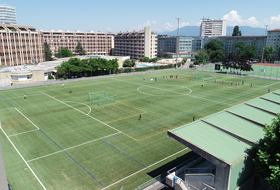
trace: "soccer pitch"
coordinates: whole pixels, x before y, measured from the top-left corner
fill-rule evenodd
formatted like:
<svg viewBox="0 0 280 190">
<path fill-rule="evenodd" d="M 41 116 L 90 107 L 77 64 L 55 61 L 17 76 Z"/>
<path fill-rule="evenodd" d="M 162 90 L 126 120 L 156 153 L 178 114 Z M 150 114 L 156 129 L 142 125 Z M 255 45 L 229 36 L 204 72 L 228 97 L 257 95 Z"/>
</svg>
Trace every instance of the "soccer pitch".
<svg viewBox="0 0 280 190">
<path fill-rule="evenodd" d="M 66 82 L 64 86 L 58 84 L 21 88 L 0 91 L 0 111 L 1 129 L 0 134 L 6 167 L 8 180 L 13 189 L 26 189 L 30 190 L 47 189 L 120 189 L 123 185 L 125 189 L 134 189 L 146 181 L 152 178 L 148 173 L 191 151 L 175 140 L 167 137 L 167 130 L 192 122 L 194 117 L 198 119 L 265 94 L 269 91 L 279 90 L 280 81 L 271 80 L 181 69 L 170 70 L 120 75 L 81 81 Z M 88 102 L 88 93 L 106 91 L 108 97 L 117 95 L 117 100 L 98 106 L 98 101 Z M 196 76 L 204 76 L 205 81 L 195 81 Z M 215 82 L 206 80 L 210 78 L 215 78 Z M 71 88 L 73 93 L 68 93 Z M 138 119 L 141 113 L 142 119 Z M 27 95 L 25 100 L 23 94 Z"/>
</svg>

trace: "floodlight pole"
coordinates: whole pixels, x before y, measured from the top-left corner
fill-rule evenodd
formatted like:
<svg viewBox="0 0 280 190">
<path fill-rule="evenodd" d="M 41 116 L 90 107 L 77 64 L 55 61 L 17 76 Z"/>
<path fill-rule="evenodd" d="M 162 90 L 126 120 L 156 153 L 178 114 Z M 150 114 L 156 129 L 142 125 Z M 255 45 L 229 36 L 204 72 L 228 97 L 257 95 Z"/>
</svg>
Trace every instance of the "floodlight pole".
<svg viewBox="0 0 280 190">
<path fill-rule="evenodd" d="M 178 58 L 179 54 L 178 56 L 179 52 L 179 49 L 180 41 L 178 37 L 179 35 L 179 23 L 180 19 L 183 19 L 178 17 L 176 18 L 174 18 L 178 20 L 177 34 L 177 38 L 176 42 L 178 39 L 178 48 L 175 49 L 177 49 L 176 54 L 176 65 L 178 62 Z M 176 66 L 177 68 L 177 65 Z"/>
<path fill-rule="evenodd" d="M 262 56 L 261 63 L 263 63 L 264 57 L 264 50 L 266 46 L 266 43 L 265 38 L 266 40 L 265 36 L 267 36 L 267 29 L 268 25 L 265 25 L 266 28 L 265 32 L 264 41 L 264 45 L 262 53 Z"/>
</svg>

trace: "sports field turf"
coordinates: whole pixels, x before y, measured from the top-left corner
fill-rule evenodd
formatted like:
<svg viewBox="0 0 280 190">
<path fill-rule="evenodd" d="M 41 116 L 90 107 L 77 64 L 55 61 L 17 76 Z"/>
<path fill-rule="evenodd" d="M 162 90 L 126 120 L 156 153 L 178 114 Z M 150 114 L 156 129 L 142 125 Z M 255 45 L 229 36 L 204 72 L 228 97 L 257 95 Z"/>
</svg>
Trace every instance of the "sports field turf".
<svg viewBox="0 0 280 190">
<path fill-rule="evenodd" d="M 190 151 L 180 143 L 168 137 L 166 131 L 193 121 L 193 116 L 197 119 L 259 96 L 280 88 L 280 81 L 213 73 L 179 69 L 161 71 L 140 73 L 131 75 L 123 75 L 72 82 L 66 82 L 63 88 L 60 84 L 13 89 L 0 91 L 0 109 L 1 129 L 0 134 L 6 167 L 8 180 L 13 190 L 22 189 L 35 190 L 44 189 L 119 189 L 123 186 L 125 190 L 132 189 L 152 178 L 148 173 L 185 154 Z M 96 102 L 88 102 L 88 92 L 106 91 L 108 96 L 117 95 L 117 102 L 98 106 Z M 216 82 L 196 82 L 195 77 L 202 74 L 206 78 L 216 78 Z M 173 80 L 165 77 L 173 74 Z M 138 120 L 140 113 L 143 119 Z M 73 93 L 68 93 L 71 87 Z M 23 95 L 27 94 L 26 100 Z"/>
</svg>

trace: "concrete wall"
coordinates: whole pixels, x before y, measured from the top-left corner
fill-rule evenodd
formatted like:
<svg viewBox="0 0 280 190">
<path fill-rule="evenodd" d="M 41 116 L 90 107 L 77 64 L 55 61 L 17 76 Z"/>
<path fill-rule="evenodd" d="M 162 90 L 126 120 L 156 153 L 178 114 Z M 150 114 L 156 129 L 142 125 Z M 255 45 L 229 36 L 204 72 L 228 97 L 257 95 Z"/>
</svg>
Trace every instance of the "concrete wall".
<svg viewBox="0 0 280 190">
<path fill-rule="evenodd" d="M 193 144 L 178 136 L 170 131 L 168 131 L 168 136 L 173 138 L 179 142 L 190 148 L 193 151 L 199 155 L 212 163 L 216 166 L 216 173 L 214 185 L 216 190 L 226 190 L 228 189 L 230 170 L 230 165 L 225 162 L 224 161 L 217 158 L 205 150 L 199 148 Z"/>
</svg>

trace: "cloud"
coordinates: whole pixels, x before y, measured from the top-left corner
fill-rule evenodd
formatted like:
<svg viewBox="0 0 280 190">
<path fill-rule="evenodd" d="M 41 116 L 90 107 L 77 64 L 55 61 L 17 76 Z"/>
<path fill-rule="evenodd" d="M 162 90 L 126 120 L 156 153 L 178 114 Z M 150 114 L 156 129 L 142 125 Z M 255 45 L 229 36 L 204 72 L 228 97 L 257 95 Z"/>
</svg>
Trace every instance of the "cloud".
<svg viewBox="0 0 280 190">
<path fill-rule="evenodd" d="M 279 26 L 280 20 L 280 15 L 276 16 L 274 16 L 270 17 L 269 21 L 265 24 L 267 24 L 269 28 L 274 28 L 272 29 L 276 28 L 280 28 L 280 24 Z"/>
<path fill-rule="evenodd" d="M 163 30 L 168 31 L 174 30 L 175 28 L 175 26 L 171 24 L 168 22 L 164 24 L 163 24 L 162 28 L 163 26 Z"/>
<path fill-rule="evenodd" d="M 237 26 L 235 25 L 243 26 L 247 26 L 264 28 L 267 24 L 269 28 L 273 28 L 273 29 L 278 27 L 279 28 L 280 19 L 280 15 L 276 16 L 273 16 L 266 20 L 259 21 L 256 17 L 252 16 L 247 19 L 243 19 L 241 15 L 240 16 L 236 10 L 233 10 L 228 13 L 229 14 L 224 15 L 222 19 L 226 20 L 228 26 Z"/>
<path fill-rule="evenodd" d="M 186 22 L 181 23 L 179 24 L 180 28 L 183 27 L 190 25 L 190 23 Z"/>
<path fill-rule="evenodd" d="M 172 31 L 177 29 L 178 25 L 176 22 L 176 24 L 172 24 L 168 22 L 163 24 L 159 23 L 156 21 L 149 21 L 149 20 L 145 22 L 140 25 L 139 25 L 136 27 L 131 27 L 136 30 L 140 30 L 146 27 L 151 27 L 154 32 L 155 32 Z M 183 23 L 179 23 L 180 27 L 185 27 L 183 26 L 191 25 L 187 22 L 181 22 Z"/>
<path fill-rule="evenodd" d="M 227 21 L 227 25 L 232 26 L 239 25 L 243 25 L 243 23 L 242 16 L 238 15 L 237 11 L 235 10 L 231 10 L 233 11 L 229 11 L 231 12 L 229 13 L 225 15 L 224 15 L 222 19 Z"/>
</svg>

